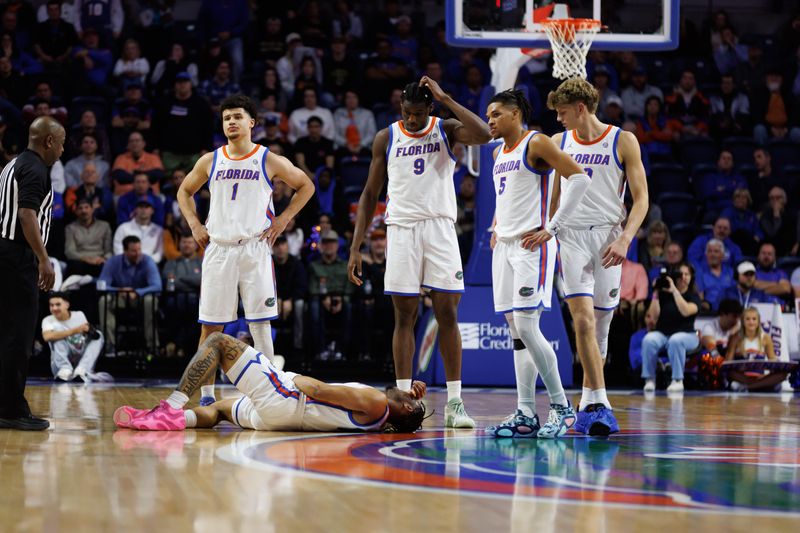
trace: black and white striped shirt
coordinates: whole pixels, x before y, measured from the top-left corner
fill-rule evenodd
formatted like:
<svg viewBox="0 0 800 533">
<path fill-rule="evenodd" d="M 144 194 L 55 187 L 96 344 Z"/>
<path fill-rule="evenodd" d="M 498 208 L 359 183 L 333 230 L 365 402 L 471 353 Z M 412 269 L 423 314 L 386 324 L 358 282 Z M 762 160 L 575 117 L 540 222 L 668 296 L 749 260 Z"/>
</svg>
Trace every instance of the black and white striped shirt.
<svg viewBox="0 0 800 533">
<path fill-rule="evenodd" d="M 35 151 L 26 150 L 5 166 L 0 174 L 0 238 L 11 240 L 21 243 L 27 244 L 19 217 L 19 208 L 29 208 L 36 211 L 43 243 L 47 244 L 52 218 L 53 193 L 49 170 L 42 159 Z"/>
</svg>

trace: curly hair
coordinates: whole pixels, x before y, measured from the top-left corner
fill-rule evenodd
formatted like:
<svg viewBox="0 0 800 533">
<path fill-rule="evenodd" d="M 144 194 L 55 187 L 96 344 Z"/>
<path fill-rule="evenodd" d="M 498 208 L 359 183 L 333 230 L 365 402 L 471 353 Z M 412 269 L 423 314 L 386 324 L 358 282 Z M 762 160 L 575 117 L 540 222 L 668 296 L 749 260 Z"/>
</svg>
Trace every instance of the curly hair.
<svg viewBox="0 0 800 533">
<path fill-rule="evenodd" d="M 579 78 L 572 78 L 563 82 L 553 91 L 548 94 L 547 101 L 548 109 L 555 110 L 557 105 L 566 105 L 570 104 L 583 103 L 587 108 L 590 113 L 595 113 L 597 109 L 599 101 L 599 95 L 597 90 L 586 80 Z"/>
<path fill-rule="evenodd" d="M 421 86 L 418 82 L 411 82 L 404 87 L 401 100 L 413 104 L 423 103 L 427 106 L 431 105 L 433 101 L 433 97 L 429 88 L 425 86 Z"/>
<path fill-rule="evenodd" d="M 257 108 L 252 99 L 242 94 L 234 94 L 221 101 L 220 108 L 221 115 L 225 110 L 230 109 L 242 108 L 251 118 L 256 119 L 257 117 Z"/>
<path fill-rule="evenodd" d="M 400 416 L 394 417 L 384 425 L 383 432 L 388 433 L 413 433 L 419 429 L 422 425 L 423 420 L 425 419 L 426 409 L 423 402 L 419 402 L 417 407 L 412 411 L 406 414 Z"/>
</svg>

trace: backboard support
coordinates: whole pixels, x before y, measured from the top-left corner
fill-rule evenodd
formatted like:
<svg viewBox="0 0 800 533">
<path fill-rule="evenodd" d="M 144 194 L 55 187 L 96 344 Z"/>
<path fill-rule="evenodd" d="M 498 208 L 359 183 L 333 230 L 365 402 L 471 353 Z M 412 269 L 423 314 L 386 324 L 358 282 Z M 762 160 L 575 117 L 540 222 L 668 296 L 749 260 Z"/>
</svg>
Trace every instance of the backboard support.
<svg viewBox="0 0 800 533">
<path fill-rule="evenodd" d="M 592 49 L 615 51 L 625 50 L 642 51 L 672 50 L 678 46 L 680 25 L 679 10 L 679 0 L 554 0 L 465 0 L 446 0 L 446 35 L 448 43 L 453 46 L 495 48 L 511 47 L 526 48 L 549 48 L 550 44 L 540 24 L 534 21 L 534 14 L 555 3 L 566 4 L 572 17 L 598 19 L 605 27 L 595 38 Z"/>
</svg>

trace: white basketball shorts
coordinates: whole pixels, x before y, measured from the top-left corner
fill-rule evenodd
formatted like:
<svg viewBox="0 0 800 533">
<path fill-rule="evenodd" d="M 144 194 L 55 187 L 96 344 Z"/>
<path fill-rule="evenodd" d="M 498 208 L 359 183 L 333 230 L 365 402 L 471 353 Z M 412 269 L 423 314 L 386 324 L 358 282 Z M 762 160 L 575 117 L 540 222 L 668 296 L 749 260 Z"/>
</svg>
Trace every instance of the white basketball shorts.
<svg viewBox="0 0 800 533">
<path fill-rule="evenodd" d="M 266 430 L 299 430 L 303 412 L 298 400 L 300 393 L 292 380 L 296 374 L 283 372 L 274 367 L 266 356 L 249 346 L 226 374 L 230 380 L 244 396 L 234 402 L 231 411 L 231 417 L 235 424 L 247 429 Z"/>
<path fill-rule="evenodd" d="M 203 260 L 199 312 L 199 322 L 214 325 L 223 325 L 237 320 L 238 299 L 241 294 L 246 320 L 250 322 L 272 320 L 278 317 L 277 302 L 277 293 L 271 252 L 268 242 L 252 239 L 242 244 L 224 244 L 211 242 L 206 249 Z"/>
<path fill-rule="evenodd" d="M 594 308 L 598 310 L 612 310 L 618 306 L 621 277 L 621 265 L 608 268 L 602 266 L 602 255 L 605 250 L 622 232 L 621 227 L 606 227 L 581 229 L 564 228 L 559 231 L 558 238 L 560 249 L 562 276 L 566 298 L 584 296 L 593 298 Z"/>
<path fill-rule="evenodd" d="M 499 314 L 519 310 L 551 309 L 553 279 L 557 253 L 557 242 L 553 238 L 531 252 L 521 246 L 521 239 L 511 239 L 509 240 L 498 240 L 492 254 L 492 275 L 495 312 Z"/>
<path fill-rule="evenodd" d="M 438 218 L 420 221 L 408 226 L 389 225 L 387 235 L 387 260 L 385 276 L 385 293 L 406 296 L 419 296 L 420 287 L 442 292 L 464 292 L 463 270 L 455 227 L 452 220 L 444 218 Z"/>
</svg>

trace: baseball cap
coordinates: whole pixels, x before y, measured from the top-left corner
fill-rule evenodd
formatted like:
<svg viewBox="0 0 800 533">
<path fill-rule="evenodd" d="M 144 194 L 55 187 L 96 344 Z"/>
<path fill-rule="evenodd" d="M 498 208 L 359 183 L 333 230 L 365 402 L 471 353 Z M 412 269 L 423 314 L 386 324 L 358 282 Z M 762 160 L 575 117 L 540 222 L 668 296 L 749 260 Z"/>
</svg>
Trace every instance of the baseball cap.
<svg viewBox="0 0 800 533">
<path fill-rule="evenodd" d="M 188 72 L 184 71 L 178 73 L 175 77 L 175 81 L 191 81 L 191 76 Z"/>
<path fill-rule="evenodd" d="M 136 203 L 136 207 L 153 207 L 153 205 L 150 200 L 146 199 L 141 199 Z"/>
<path fill-rule="evenodd" d="M 329 241 L 337 241 L 338 243 L 339 238 L 338 234 L 336 231 L 332 230 L 328 230 L 322 234 L 320 239 L 322 242 Z"/>
<path fill-rule="evenodd" d="M 640 66 L 635 68 L 632 74 L 635 76 L 640 75 L 646 75 L 646 70 L 642 67 Z"/>
<path fill-rule="evenodd" d="M 756 272 L 756 269 L 753 263 L 749 261 L 744 261 L 737 266 L 737 274 L 744 274 L 750 272 Z"/>
<path fill-rule="evenodd" d="M 287 35 L 285 43 L 288 44 L 294 41 L 301 41 L 302 39 L 299 33 L 293 32 Z"/>
<path fill-rule="evenodd" d="M 602 65 L 597 65 L 594 70 L 594 75 L 602 74 L 608 76 L 610 75 L 608 68 L 604 65 L 600 64 Z"/>
<path fill-rule="evenodd" d="M 276 236 L 275 244 L 279 244 L 282 243 L 287 242 L 286 236 L 284 234 L 280 234 L 277 238 Z"/>
<path fill-rule="evenodd" d="M 607 99 L 606 105 L 616 105 L 620 107 L 622 107 L 622 99 L 616 96 L 612 96 Z"/>
<path fill-rule="evenodd" d="M 265 117 L 264 122 L 265 126 L 269 127 L 270 126 L 277 126 L 279 123 L 278 117 L 274 115 L 269 115 Z"/>
</svg>

